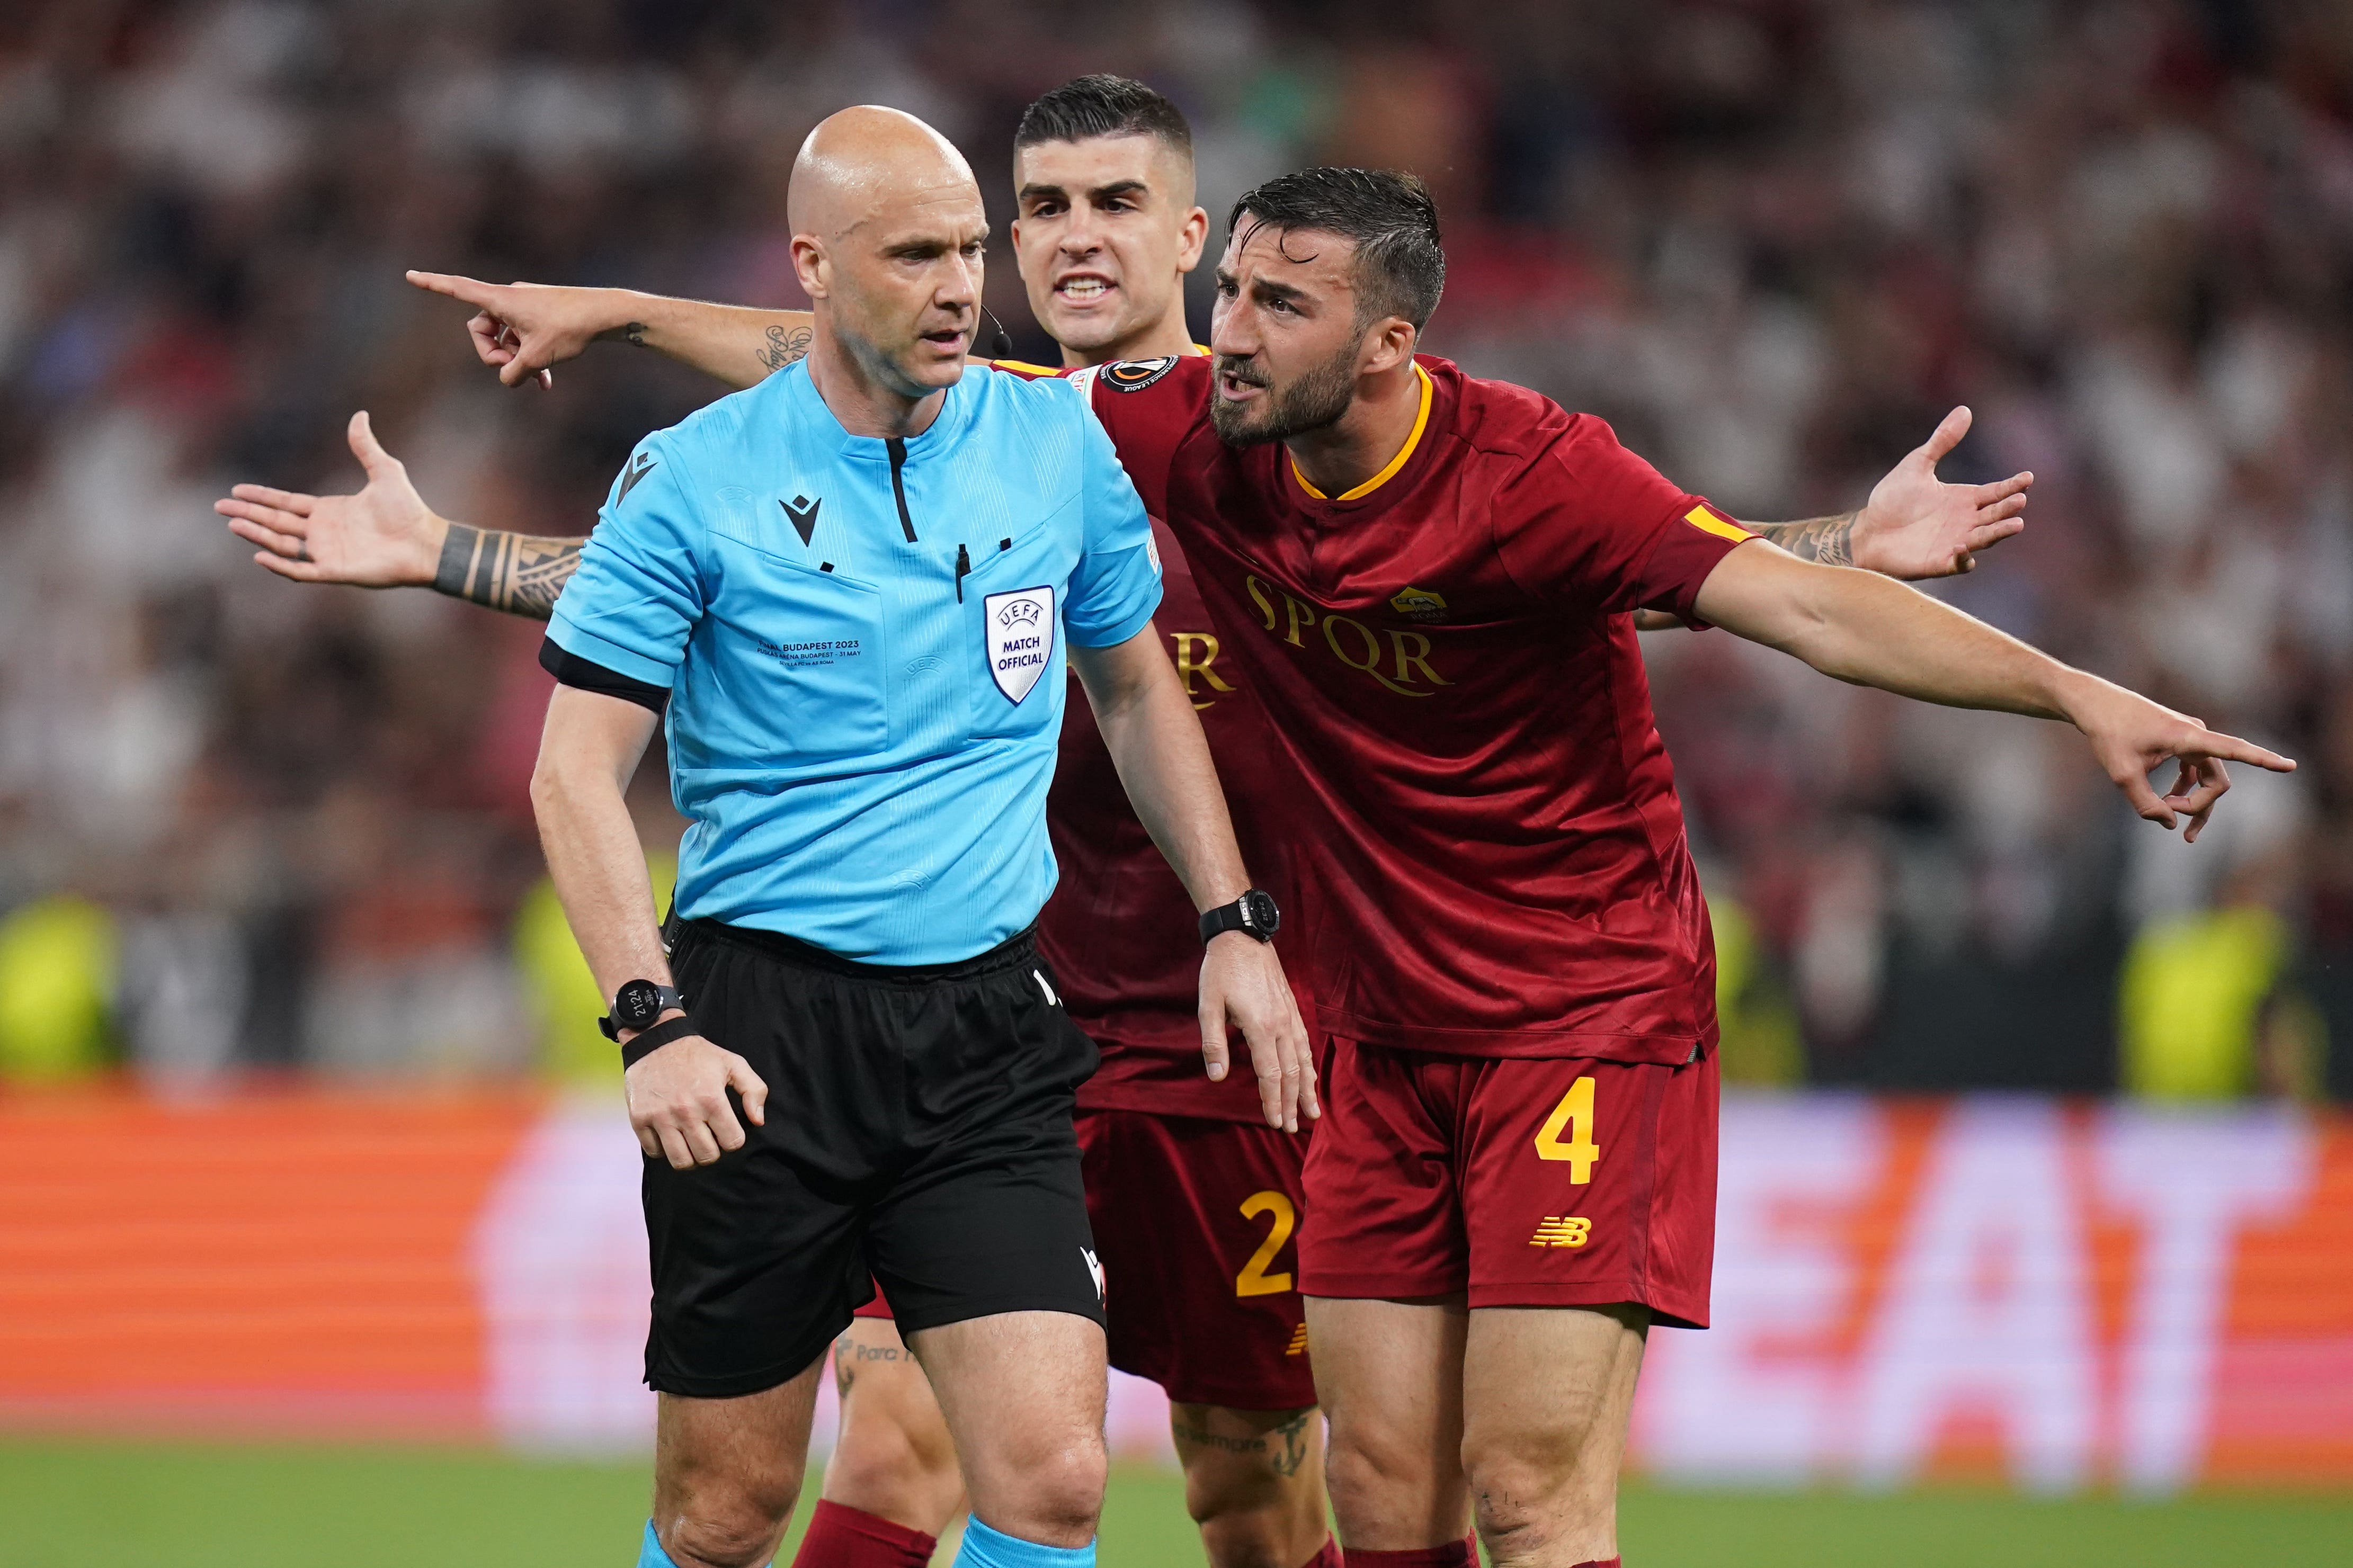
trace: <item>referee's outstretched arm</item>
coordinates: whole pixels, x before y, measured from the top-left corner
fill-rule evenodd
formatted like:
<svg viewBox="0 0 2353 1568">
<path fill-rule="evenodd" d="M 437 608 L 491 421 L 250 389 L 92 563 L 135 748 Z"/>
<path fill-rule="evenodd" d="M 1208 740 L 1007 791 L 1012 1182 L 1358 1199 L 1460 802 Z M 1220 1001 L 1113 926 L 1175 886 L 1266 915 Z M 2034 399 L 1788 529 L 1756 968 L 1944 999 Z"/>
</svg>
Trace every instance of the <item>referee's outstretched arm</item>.
<svg viewBox="0 0 2353 1568">
<path fill-rule="evenodd" d="M 1103 736 L 1135 811 L 1201 911 L 1230 903 L 1250 888 L 1204 734 L 1155 627 L 1150 623 L 1125 642 L 1104 647 L 1070 647 L 1070 660 L 1084 687 Z M 1242 931 L 1225 931 L 1209 940 L 1201 975 L 1199 1006 L 1204 1058 L 1211 1079 L 1223 1079 L 1229 1068 L 1229 1032 L 1240 1027 L 1250 1048 L 1268 1122 L 1295 1132 L 1302 1116 L 1320 1117 L 1311 1052 L 1297 1005 L 1271 946 Z"/>
<path fill-rule="evenodd" d="M 575 937 L 603 994 L 610 996 L 631 979 L 649 979 L 665 988 L 673 984 L 637 833 L 624 795 L 659 722 L 654 710 L 624 699 L 559 685 L 552 698 L 531 791 L 550 874 Z M 742 1057 L 696 1036 L 685 1036 L 646 1057 L 625 1077 L 630 1121 L 645 1152 L 680 1169 L 715 1163 L 723 1152 L 741 1148 L 747 1140 L 724 1091 L 734 1089 L 753 1123 L 763 1124 L 767 1087 Z M 670 1007 L 656 1022 L 683 1015 Z"/>
</svg>

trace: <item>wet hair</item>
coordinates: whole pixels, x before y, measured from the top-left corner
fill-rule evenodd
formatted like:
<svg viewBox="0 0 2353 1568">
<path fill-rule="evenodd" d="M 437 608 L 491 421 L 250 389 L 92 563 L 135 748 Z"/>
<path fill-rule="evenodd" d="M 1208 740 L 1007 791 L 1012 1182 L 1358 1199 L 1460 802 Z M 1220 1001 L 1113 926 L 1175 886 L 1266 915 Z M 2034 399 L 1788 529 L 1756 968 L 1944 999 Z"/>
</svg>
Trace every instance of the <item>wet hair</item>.
<svg viewBox="0 0 2353 1568">
<path fill-rule="evenodd" d="M 1393 171 L 1318 166 L 1273 178 L 1241 196 L 1229 215 L 1228 237 L 1246 240 L 1252 229 L 1268 226 L 1286 236 L 1297 230 L 1335 234 L 1354 242 L 1358 320 L 1364 323 L 1394 314 L 1422 329 L 1438 305 L 1444 284 L 1445 264 L 1436 205 L 1425 183 L 1411 174 Z"/>
<path fill-rule="evenodd" d="M 1193 149 L 1191 130 L 1182 111 L 1168 98 L 1140 81 L 1105 72 L 1078 77 L 1041 95 L 1025 109 L 1014 138 L 1017 149 L 1049 142 L 1140 135 L 1155 138 L 1190 161 Z"/>
</svg>

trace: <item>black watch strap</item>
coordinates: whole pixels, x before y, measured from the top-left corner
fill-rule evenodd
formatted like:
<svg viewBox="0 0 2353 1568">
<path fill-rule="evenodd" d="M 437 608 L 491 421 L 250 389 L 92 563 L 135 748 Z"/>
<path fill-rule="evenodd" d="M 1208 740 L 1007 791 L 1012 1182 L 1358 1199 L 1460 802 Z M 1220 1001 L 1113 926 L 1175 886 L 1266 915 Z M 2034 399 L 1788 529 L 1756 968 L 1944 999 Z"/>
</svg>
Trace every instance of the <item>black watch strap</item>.
<svg viewBox="0 0 2353 1568">
<path fill-rule="evenodd" d="M 648 1027 L 665 1011 L 683 1010 L 687 1004 L 680 992 L 673 986 L 660 985 L 649 980 L 638 979 L 625 984 L 616 996 L 611 1013 L 598 1020 L 598 1026 L 607 1038 L 617 1041 L 622 1029 Z"/>
<path fill-rule="evenodd" d="M 653 1025 L 621 1044 L 621 1056 L 625 1070 L 646 1056 L 678 1038 L 697 1035 L 699 1030 L 693 1020 L 687 1016 L 681 1016 Z"/>
<path fill-rule="evenodd" d="M 1271 942 L 1280 928 L 1280 911 L 1272 896 L 1261 889 L 1250 889 L 1231 903 L 1201 913 L 1198 921 L 1199 935 L 1205 945 L 1219 935 L 1230 931 L 1242 931 L 1261 942 Z"/>
</svg>

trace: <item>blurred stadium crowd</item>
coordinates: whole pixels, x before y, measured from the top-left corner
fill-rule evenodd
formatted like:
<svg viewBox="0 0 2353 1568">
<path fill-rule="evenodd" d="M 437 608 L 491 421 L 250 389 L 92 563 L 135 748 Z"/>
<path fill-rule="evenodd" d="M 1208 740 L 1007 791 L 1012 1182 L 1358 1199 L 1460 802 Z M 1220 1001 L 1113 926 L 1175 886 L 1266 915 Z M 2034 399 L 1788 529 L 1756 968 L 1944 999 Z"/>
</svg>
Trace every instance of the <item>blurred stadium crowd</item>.
<svg viewBox="0 0 2353 1568">
<path fill-rule="evenodd" d="M 2047 725 L 1906 707 L 1715 633 L 1650 637 L 1658 700 L 1718 920 L 1729 1077 L 1755 1081 L 2353 1097 L 2353 9 L 2337 3 L 1522 0 L 1141 0 L 1111 8 L 1010 0 L 349 0 L 337 4 L 19 0 L 0 16 L 0 1078 L 66 1075 L 120 1059 L 178 1080 L 253 1067 L 475 1073 L 553 1064 L 610 1077 L 592 993 L 542 881 L 525 791 L 544 693 L 533 627 L 423 595 L 299 588 L 259 572 L 208 509 L 232 480 L 350 489 L 343 422 L 361 406 L 438 510 L 484 524 L 581 531 L 632 442 L 714 390 L 647 354 L 601 348 L 538 391 L 504 392 L 475 365 L 453 308 L 406 287 L 404 267 L 790 303 L 784 182 L 805 129 L 841 104 L 881 100 L 923 115 L 968 149 L 1003 226 L 1010 129 L 1029 96 L 1082 69 L 1143 76 L 1188 110 L 1213 216 L 1257 178 L 1310 161 L 1412 167 L 1439 192 L 1452 275 L 1429 347 L 1609 417 L 1632 447 L 1742 517 L 1844 510 L 1956 401 L 1978 415 L 1947 474 L 2037 473 L 2029 531 L 1946 591 L 1972 613 L 2306 762 L 2296 778 L 2247 783 L 2195 849 L 2134 822 L 2079 749 Z M 1046 357 L 1000 241 L 989 296 L 1028 358 Z M 656 858 L 677 828 L 654 788 L 641 815 Z"/>
</svg>

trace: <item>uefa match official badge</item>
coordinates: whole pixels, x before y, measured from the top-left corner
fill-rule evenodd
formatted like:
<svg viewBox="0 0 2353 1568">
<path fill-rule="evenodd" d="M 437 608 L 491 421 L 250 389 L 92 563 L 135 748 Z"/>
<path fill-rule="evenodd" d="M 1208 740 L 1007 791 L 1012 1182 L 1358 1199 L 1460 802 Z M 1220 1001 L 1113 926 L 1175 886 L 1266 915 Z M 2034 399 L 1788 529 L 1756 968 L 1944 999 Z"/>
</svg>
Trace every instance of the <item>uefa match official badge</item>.
<svg viewBox="0 0 2353 1568">
<path fill-rule="evenodd" d="M 986 596 L 984 603 L 986 653 L 991 676 L 999 690 L 1015 705 L 1024 701 L 1050 662 L 1057 621 L 1054 587 L 1043 585 Z"/>
</svg>

